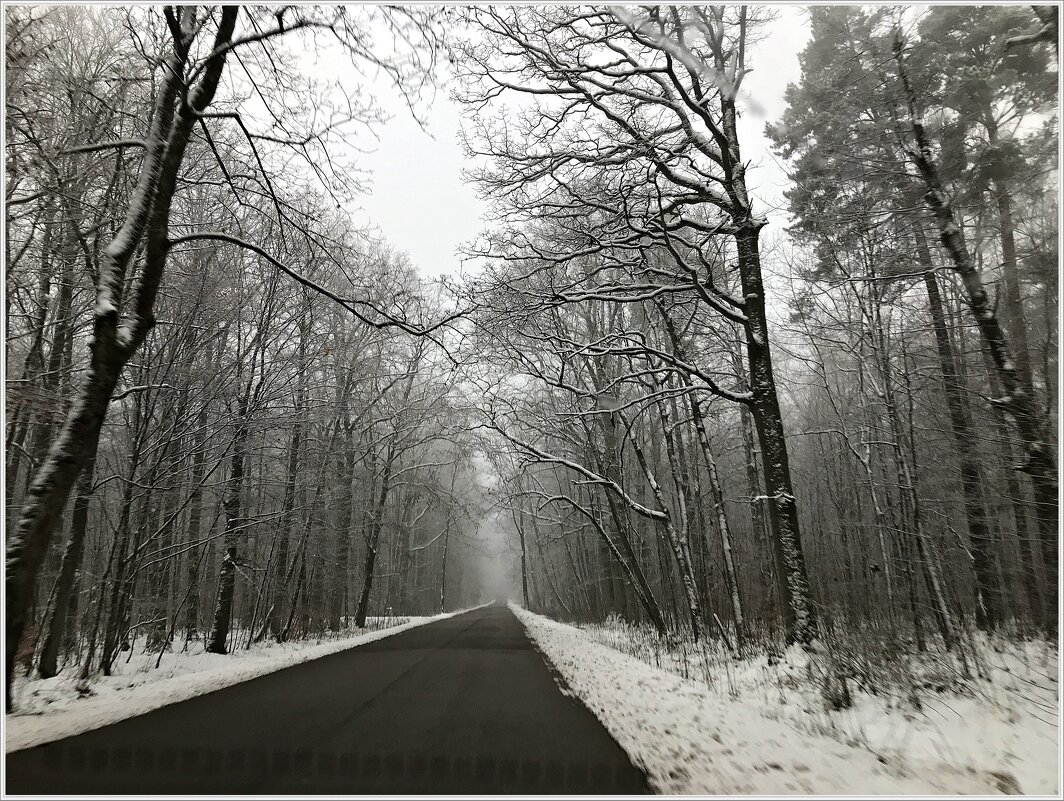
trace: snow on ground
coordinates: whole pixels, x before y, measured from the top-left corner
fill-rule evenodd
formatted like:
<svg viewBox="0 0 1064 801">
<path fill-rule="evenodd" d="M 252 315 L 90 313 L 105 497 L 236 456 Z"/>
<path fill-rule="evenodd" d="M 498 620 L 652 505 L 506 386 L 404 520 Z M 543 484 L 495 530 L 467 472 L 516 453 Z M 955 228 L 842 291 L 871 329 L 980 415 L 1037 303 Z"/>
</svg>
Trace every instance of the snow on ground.
<svg viewBox="0 0 1064 801">
<path fill-rule="evenodd" d="M 93 677 L 86 686 L 77 679 L 77 665 L 50 679 L 16 677 L 13 696 L 17 712 L 5 715 L 5 752 L 12 752 L 94 729 L 288 667 L 381 639 L 424 624 L 459 614 L 455 612 L 429 617 L 369 618 L 367 628 L 355 634 L 329 639 L 294 641 L 281 644 L 271 641 L 253 645 L 250 649 L 238 648 L 228 655 L 206 654 L 198 642 L 189 652 L 165 653 L 159 668 L 154 669 L 158 653 L 137 653 L 127 662 L 124 654 L 115 662 L 113 675 Z"/>
<path fill-rule="evenodd" d="M 639 650 L 616 626 L 578 629 L 512 606 L 536 644 L 576 696 L 583 701 L 648 777 L 653 790 L 670 794 L 985 794 L 1009 792 L 1056 794 L 1058 771 L 1056 653 L 1040 662 L 1002 653 L 987 659 L 992 680 L 979 683 L 978 691 L 966 696 L 945 691 L 936 699 L 922 698 L 922 710 L 853 690 L 854 709 L 828 712 L 801 650 L 789 651 L 782 662 L 769 666 L 765 657 L 691 671 L 690 654 L 684 654 L 682 667 L 662 651 Z"/>
</svg>

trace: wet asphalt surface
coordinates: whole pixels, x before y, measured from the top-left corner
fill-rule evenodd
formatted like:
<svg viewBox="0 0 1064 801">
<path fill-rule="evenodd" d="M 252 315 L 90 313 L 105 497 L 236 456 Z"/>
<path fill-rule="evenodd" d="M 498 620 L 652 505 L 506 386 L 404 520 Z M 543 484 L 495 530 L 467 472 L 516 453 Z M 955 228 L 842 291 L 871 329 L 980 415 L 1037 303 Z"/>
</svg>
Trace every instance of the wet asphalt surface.
<svg viewBox="0 0 1064 801">
<path fill-rule="evenodd" d="M 639 794 L 648 792 L 644 776 L 584 706 L 561 692 L 552 671 L 531 644 L 517 618 L 503 605 L 482 608 L 172 705 L 89 732 L 6 755 L 6 794 Z"/>
</svg>

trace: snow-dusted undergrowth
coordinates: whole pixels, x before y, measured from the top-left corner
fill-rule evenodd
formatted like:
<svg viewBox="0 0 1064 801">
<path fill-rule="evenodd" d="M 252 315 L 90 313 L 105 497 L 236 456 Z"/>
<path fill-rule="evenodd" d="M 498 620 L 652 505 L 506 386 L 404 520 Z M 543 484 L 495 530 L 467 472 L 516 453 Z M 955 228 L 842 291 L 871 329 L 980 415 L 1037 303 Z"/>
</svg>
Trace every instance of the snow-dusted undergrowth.
<svg viewBox="0 0 1064 801">
<path fill-rule="evenodd" d="M 1057 791 L 1056 653 L 1043 648 L 1041 655 L 991 652 L 982 656 L 990 678 L 971 682 L 965 695 L 946 688 L 937 698 L 924 698 L 919 712 L 885 693 L 874 696 L 851 686 L 853 708 L 828 712 L 815 666 L 801 650 L 789 651 L 773 666 L 763 656 L 741 661 L 703 659 L 688 649 L 653 647 L 622 624 L 576 628 L 513 607 L 534 641 L 575 693 L 601 721 L 637 764 L 646 770 L 653 789 L 666 794 L 979 794 L 1009 792 L 1054 795 Z"/>
<path fill-rule="evenodd" d="M 113 675 L 95 677 L 86 685 L 78 680 L 76 665 L 51 679 L 17 678 L 12 689 L 17 712 L 5 715 L 5 752 L 11 752 L 81 733 L 288 667 L 381 639 L 459 613 L 455 612 L 429 617 L 371 618 L 366 629 L 337 638 L 294 641 L 281 644 L 270 641 L 224 655 L 204 653 L 201 643 L 186 652 L 165 653 L 159 668 L 154 668 L 158 653 L 141 653 L 117 660 Z"/>
</svg>

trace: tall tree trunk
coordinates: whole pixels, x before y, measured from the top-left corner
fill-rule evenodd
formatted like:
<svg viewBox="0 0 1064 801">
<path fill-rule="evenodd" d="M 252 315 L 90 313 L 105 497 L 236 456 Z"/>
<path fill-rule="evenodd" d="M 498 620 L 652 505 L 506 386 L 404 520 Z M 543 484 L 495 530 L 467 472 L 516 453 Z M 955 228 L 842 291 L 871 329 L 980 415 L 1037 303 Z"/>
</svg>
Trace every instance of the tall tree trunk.
<svg viewBox="0 0 1064 801">
<path fill-rule="evenodd" d="M 672 427 L 663 403 L 656 403 L 668 467 L 674 478 L 677 500 L 676 507 L 679 512 L 679 526 L 673 524 L 670 507 L 666 506 L 667 500 L 654 477 L 648 472 L 648 478 L 657 501 L 663 510 L 670 510 L 668 524 L 666 529 L 676 557 L 681 580 L 691 615 L 693 633 L 696 640 L 706 635 L 708 631 L 705 625 L 705 614 L 697 584 L 689 542 L 690 523 L 687 513 L 689 489 L 686 485 L 685 472 L 676 452 Z M 637 460 L 641 449 L 637 449 Z M 668 534 L 670 527 L 673 533 Z"/>
<path fill-rule="evenodd" d="M 8 539 L 6 555 L 6 705 L 11 708 L 10 685 L 14 672 L 15 658 L 27 624 L 39 570 L 74 484 L 95 449 L 113 392 L 125 364 L 138 347 L 154 321 L 152 311 L 167 260 L 170 207 L 192 128 L 215 95 L 228 50 L 225 46 L 234 32 L 239 6 L 224 7 L 213 46 L 198 84 L 188 89 L 187 101 L 178 102 L 186 63 L 198 29 L 193 8 L 169 10 L 174 46 L 163 70 L 138 180 L 119 231 L 104 250 L 101 262 L 89 370 L 47 457 L 37 472 L 21 511 L 16 533 Z M 128 318 L 121 325 L 119 317 L 127 269 L 146 234 L 150 239 L 132 295 Z"/>
<path fill-rule="evenodd" d="M 135 548 L 130 548 L 131 529 L 135 529 L 134 537 L 139 534 L 140 527 L 130 521 L 136 499 L 134 491 L 140 482 L 151 486 L 155 480 L 151 470 L 146 481 L 139 482 L 137 472 L 141 463 L 146 438 L 145 423 L 147 419 L 143 407 L 143 394 L 138 392 L 133 401 L 132 425 L 133 429 L 128 478 L 124 483 L 122 498 L 115 535 L 116 546 L 112 553 L 112 561 L 107 570 L 112 578 L 106 609 L 105 625 L 102 634 L 103 646 L 101 651 L 100 666 L 105 675 L 109 672 L 118 639 L 125 607 L 122 594 L 127 587 L 126 576 Z"/>
<path fill-rule="evenodd" d="M 732 544 L 731 532 L 727 517 L 723 492 L 720 482 L 716 465 L 709 443 L 700 402 L 693 393 L 689 398 L 693 421 L 702 451 L 710 486 L 711 497 L 716 515 L 717 526 L 722 548 L 725 578 L 736 632 L 736 649 L 743 652 L 746 633 L 745 616 L 739 588 L 738 576 Z"/>
<path fill-rule="evenodd" d="M 917 474 L 917 459 L 914 438 L 905 436 L 895 401 L 889 372 L 884 372 L 884 397 L 891 429 L 891 438 L 902 502 L 902 513 L 907 514 L 911 522 L 911 529 L 932 606 L 932 610 L 947 650 L 952 650 L 958 641 L 946 597 L 946 590 L 941 572 L 939 555 L 930 542 L 924 523 L 916 479 Z M 910 431 L 912 431 L 912 402 L 911 387 L 909 391 Z"/>
<path fill-rule="evenodd" d="M 199 578 L 202 551 L 207 548 L 207 544 L 197 545 L 201 537 L 201 523 L 203 508 L 203 491 L 202 486 L 205 475 L 207 407 L 205 402 L 201 407 L 196 419 L 195 430 L 192 438 L 191 499 L 190 497 L 186 540 L 192 547 L 186 557 L 186 581 L 190 589 L 186 614 L 186 642 L 198 637 L 200 593 L 196 588 Z"/>
<path fill-rule="evenodd" d="M 275 635 L 280 633 L 284 598 L 287 590 L 285 578 L 289 570 L 289 542 L 295 517 L 295 508 L 296 486 L 303 433 L 303 413 L 299 410 L 297 419 L 294 425 L 286 459 L 286 471 L 285 488 L 278 523 L 277 535 L 278 540 L 276 552 L 272 563 L 273 579 L 271 583 L 271 603 L 268 630 Z"/>
<path fill-rule="evenodd" d="M 801 541 L 797 505 L 792 484 L 785 436 L 777 394 L 770 350 L 758 243 L 759 228 L 753 221 L 745 221 L 736 236 L 740 277 L 748 322 L 745 328 L 751 399 L 750 407 L 761 448 L 769 526 L 782 558 L 784 620 L 787 642 L 810 643 L 816 636 L 816 614 L 811 595 Z"/>
<path fill-rule="evenodd" d="M 691 411 L 691 417 L 709 480 L 711 497 L 716 517 L 718 533 L 721 541 L 725 576 L 736 634 L 736 647 L 740 652 L 744 649 L 745 627 L 745 618 L 739 590 L 737 573 L 732 546 L 730 529 L 724 502 L 724 497 L 710 445 L 701 403 L 688 375 L 681 373 L 680 380 L 687 389 L 687 401 Z M 662 305 L 658 305 L 674 352 L 681 361 L 688 362 L 686 349 L 672 321 Z"/>
<path fill-rule="evenodd" d="M 924 198 L 935 219 L 942 244 L 965 287 L 968 302 L 1005 394 L 993 400 L 1011 416 L 1024 452 L 1025 462 L 1023 468 L 1031 478 L 1034 492 L 1036 521 L 1038 525 L 1047 580 L 1047 596 L 1056 599 L 1058 590 L 1058 479 L 1055 459 L 1031 387 L 1017 368 L 1012 347 L 998 319 L 982 279 L 971 258 L 965 240 L 943 188 L 929 138 L 917 109 L 916 98 L 902 54 L 903 46 L 899 35 L 895 42 L 895 56 L 900 77 L 907 96 L 911 126 L 917 148 L 909 153 L 924 183 Z M 1056 637 L 1058 624 L 1056 614 L 1046 614 L 1045 626 L 1048 633 Z"/>
<path fill-rule="evenodd" d="M 447 611 L 447 576 L 448 554 L 451 524 L 450 517 L 448 521 L 444 534 L 442 548 L 440 578 L 440 594 L 439 607 L 438 611 L 442 613 Z"/>
<path fill-rule="evenodd" d="M 383 469 L 380 491 L 373 510 L 367 535 L 367 547 L 364 568 L 363 584 L 356 613 L 356 625 L 360 628 L 365 628 L 377 557 L 387 501 L 391 488 L 392 463 L 395 445 L 393 441 Z"/>
<path fill-rule="evenodd" d="M 593 511 L 588 511 L 571 499 L 567 498 L 573 507 L 589 520 L 607 546 L 610 552 L 622 568 L 628 584 L 634 592 L 639 602 L 659 635 L 664 636 L 666 632 L 665 620 L 640 566 L 634 557 L 634 552 L 629 539 L 618 519 L 619 515 L 616 506 L 611 505 L 611 513 L 618 528 L 619 536 L 625 543 L 625 555 L 617 546 Z M 613 496 L 607 496 L 608 503 Z"/>
<path fill-rule="evenodd" d="M 450 497 L 452 505 L 448 509 L 443 536 L 440 576 L 440 589 L 439 612 L 442 613 L 446 611 L 447 592 L 446 594 L 448 552 L 451 529 L 454 521 L 453 507 L 456 482 L 460 464 L 457 454 L 456 454 L 450 482 Z M 527 605 L 527 599 L 522 598 L 523 604 Z"/>
<path fill-rule="evenodd" d="M 243 522 L 241 500 L 244 481 L 244 466 L 248 436 L 248 416 L 250 385 L 249 379 L 248 390 L 238 401 L 238 420 L 224 505 L 227 519 L 223 540 L 225 549 L 219 579 L 218 593 L 210 639 L 206 648 L 208 653 L 227 654 L 227 643 L 231 622 L 236 583 L 236 571 L 240 534 Z"/>
<path fill-rule="evenodd" d="M 638 463 L 658 507 L 666 516 L 656 522 L 661 526 L 679 572 L 681 587 L 688 609 L 693 636 L 696 641 L 700 639 L 707 633 L 703 613 L 694 579 L 689 550 L 683 531 L 676 528 L 664 493 L 654 474 L 643 448 L 633 438 L 631 442 Z M 663 579 L 668 580 L 667 571 L 663 571 Z"/>
<path fill-rule="evenodd" d="M 22 375 L 23 380 L 29 386 L 37 385 L 45 371 L 43 352 L 46 327 L 51 299 L 51 286 L 54 271 L 53 254 L 54 208 L 48 202 L 43 213 L 45 220 L 43 233 L 37 291 L 37 310 L 32 329 L 32 339 L 24 360 Z M 6 504 L 11 504 L 16 495 L 23 457 L 28 453 L 24 446 L 33 428 L 34 405 L 29 397 L 15 403 L 7 416 L 5 490 Z M 29 466 L 30 476 L 32 480 L 34 466 L 31 462 Z"/>
<path fill-rule="evenodd" d="M 1032 620 L 1040 626 L 1044 625 L 1047 615 L 1055 614 L 1055 604 L 1046 604 L 1040 592 L 1037 571 L 1037 547 L 1029 527 L 1027 513 L 1027 502 L 1013 465 L 1013 452 L 1008 424 L 1001 409 L 993 404 L 992 411 L 995 428 L 995 438 L 999 444 L 1004 475 L 1021 562 L 1021 572 L 1024 591 Z M 995 370 L 989 355 L 984 347 L 982 353 L 992 396 L 998 397 L 1000 390 Z"/>
<path fill-rule="evenodd" d="M 977 591 L 976 623 L 981 629 L 990 630 L 1001 621 L 1001 599 L 992 564 L 991 540 L 983 499 L 982 479 L 977 457 L 973 451 L 974 435 L 973 426 L 962 398 L 962 391 L 946 324 L 941 295 L 928 248 L 922 231 L 916 230 L 918 254 L 925 266 L 924 283 L 928 297 L 951 426 L 960 461 L 962 491 L 973 560 Z"/>
<path fill-rule="evenodd" d="M 78 490 L 74 504 L 70 532 L 64 551 L 55 596 L 55 602 L 46 624 L 46 633 L 38 663 L 39 674 L 44 678 L 50 678 L 58 674 L 57 662 L 66 626 L 71 617 L 69 613 L 71 606 L 76 604 L 74 593 L 77 575 L 80 568 L 87 529 L 89 504 L 93 494 L 95 453 L 93 454 L 79 479 Z"/>
<path fill-rule="evenodd" d="M 640 604 L 659 633 L 664 636 L 666 629 L 665 619 L 660 606 L 654 595 L 638 554 L 633 543 L 633 534 L 629 519 L 617 498 L 612 493 L 606 492 L 605 497 L 619 542 L 618 555 Z M 622 478 L 620 468 L 620 445 L 617 435 L 616 424 L 611 415 L 607 415 L 605 419 L 604 434 L 606 452 L 610 460 L 596 459 L 596 467 L 600 472 L 618 485 L 622 485 Z M 602 527 L 602 536 L 607 537 L 605 527 Z"/>
<path fill-rule="evenodd" d="M 528 567 L 526 533 L 523 525 L 521 519 L 523 512 L 519 515 L 515 508 L 511 508 L 511 517 L 514 523 L 515 529 L 518 535 L 520 554 L 521 588 L 522 592 L 521 604 L 524 608 L 532 609 L 528 588 L 529 584 L 529 571 Z"/>
<path fill-rule="evenodd" d="M 1001 176 L 992 181 L 992 193 L 998 213 L 1004 285 L 1005 312 L 1009 335 L 1015 354 L 1017 372 L 1026 386 L 1033 388 L 1033 373 L 1028 342 L 1026 316 L 1023 307 L 1023 295 L 1018 266 L 1009 182 Z M 988 141 L 993 150 L 999 143 L 998 125 L 992 109 L 988 105 L 983 111 L 984 122 Z"/>
<path fill-rule="evenodd" d="M 332 585 L 330 592 L 329 627 L 336 631 L 341 628 L 340 618 L 347 601 L 347 590 L 352 533 L 352 522 L 355 501 L 353 487 L 356 459 L 354 444 L 349 441 L 347 449 L 340 461 L 340 475 L 339 492 L 337 501 L 340 505 L 340 513 L 337 529 L 337 540 Z"/>
</svg>

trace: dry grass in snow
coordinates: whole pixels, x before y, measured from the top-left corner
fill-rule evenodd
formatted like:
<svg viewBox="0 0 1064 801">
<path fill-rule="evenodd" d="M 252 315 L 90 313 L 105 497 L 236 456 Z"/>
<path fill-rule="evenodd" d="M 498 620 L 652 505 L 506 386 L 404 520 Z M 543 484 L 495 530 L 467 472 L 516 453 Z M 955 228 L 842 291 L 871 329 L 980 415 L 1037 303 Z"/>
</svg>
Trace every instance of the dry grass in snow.
<svg viewBox="0 0 1064 801">
<path fill-rule="evenodd" d="M 1046 643 L 983 643 L 969 658 L 969 677 L 959 680 L 955 668 L 930 661 L 904 666 L 905 681 L 888 682 L 890 675 L 869 665 L 851 670 L 847 685 L 853 706 L 839 710 L 828 664 L 838 661 L 792 649 L 770 662 L 764 655 L 735 661 L 725 653 L 683 642 L 663 643 L 653 632 L 616 621 L 579 629 L 515 608 L 533 639 L 572 690 L 593 711 L 634 760 L 647 771 L 652 787 L 662 793 L 795 794 L 976 794 L 999 793 L 1056 794 L 1058 769 L 1057 652 Z"/>
</svg>

